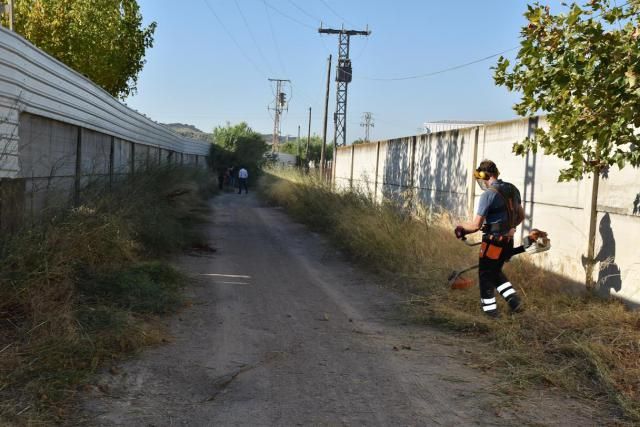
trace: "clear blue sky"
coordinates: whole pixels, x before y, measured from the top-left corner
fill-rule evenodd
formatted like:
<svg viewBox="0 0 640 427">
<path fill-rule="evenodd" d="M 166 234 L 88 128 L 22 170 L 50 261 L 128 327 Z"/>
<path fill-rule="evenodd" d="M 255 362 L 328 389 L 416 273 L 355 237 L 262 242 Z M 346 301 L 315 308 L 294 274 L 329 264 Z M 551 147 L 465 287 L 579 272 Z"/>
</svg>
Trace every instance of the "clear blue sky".
<svg viewBox="0 0 640 427">
<path fill-rule="evenodd" d="M 512 106 L 518 97 L 494 85 L 490 68 L 496 59 L 427 78 L 401 81 L 378 81 L 371 78 L 390 78 L 429 73 L 475 60 L 517 46 L 527 0 L 342 0 L 139 0 L 145 22 L 156 21 L 158 25 L 154 47 L 147 53 L 147 63 L 139 78 L 138 93 L 127 100 L 127 104 L 159 122 L 184 122 L 209 132 L 216 126 L 245 121 L 258 132 L 271 133 L 274 121 L 267 107 L 274 99 L 268 77 L 287 78 L 292 81 L 292 99 L 282 124 L 282 134 L 296 135 L 299 124 L 306 133 L 308 106 L 312 107 L 312 133 L 320 134 L 328 53 L 337 56 L 337 37 L 317 34 L 321 18 L 324 25 L 363 29 L 367 24 L 372 32 L 369 38 L 351 37 L 351 50 L 354 78 L 349 87 L 348 124 L 348 141 L 364 136 L 360 121 L 363 112 L 372 111 L 375 122 L 371 139 L 380 139 L 414 134 L 423 122 L 433 120 L 503 120 L 515 117 Z M 332 80 L 329 128 L 331 137 L 335 87 Z M 559 0 L 542 1 L 558 8 Z"/>
</svg>

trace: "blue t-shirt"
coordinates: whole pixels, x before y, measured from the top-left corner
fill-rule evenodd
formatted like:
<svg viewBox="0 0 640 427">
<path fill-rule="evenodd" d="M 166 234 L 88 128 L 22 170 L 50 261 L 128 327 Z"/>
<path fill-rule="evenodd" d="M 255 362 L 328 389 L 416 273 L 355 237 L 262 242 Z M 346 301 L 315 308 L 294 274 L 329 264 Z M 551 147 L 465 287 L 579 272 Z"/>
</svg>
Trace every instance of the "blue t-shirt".
<svg viewBox="0 0 640 427">
<path fill-rule="evenodd" d="M 478 204 L 477 215 L 484 216 L 486 224 L 507 223 L 508 221 L 508 213 L 505 204 L 505 200 L 496 191 L 486 190 L 481 196 Z M 521 204 L 521 199 L 520 194 L 517 188 L 513 187 L 514 191 L 514 202 L 516 207 Z M 497 179 L 491 186 L 502 191 L 501 186 L 512 185 Z"/>
</svg>

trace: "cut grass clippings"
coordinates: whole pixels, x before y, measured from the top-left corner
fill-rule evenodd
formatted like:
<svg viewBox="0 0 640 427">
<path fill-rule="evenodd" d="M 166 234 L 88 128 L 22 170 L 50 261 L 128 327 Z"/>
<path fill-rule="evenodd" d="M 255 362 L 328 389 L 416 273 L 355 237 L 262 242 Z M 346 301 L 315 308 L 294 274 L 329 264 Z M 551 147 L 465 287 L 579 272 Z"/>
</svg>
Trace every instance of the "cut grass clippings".
<svg viewBox="0 0 640 427">
<path fill-rule="evenodd" d="M 282 206 L 296 219 L 313 229 L 324 233 L 349 256 L 379 273 L 397 277 L 393 284 L 409 294 L 408 315 L 415 321 L 483 337 L 495 351 L 484 360 L 485 367 L 500 370 L 511 388 L 523 390 L 533 385 L 554 387 L 570 392 L 575 396 L 615 408 L 620 421 L 640 422 L 640 312 L 628 310 L 622 302 L 612 299 L 606 300 L 576 288 L 575 284 L 560 276 L 538 268 L 526 260 L 526 255 L 513 259 L 504 269 L 520 293 L 525 305 L 525 312 L 511 317 L 503 301 L 499 302 L 504 317 L 497 321 L 488 319 L 481 313 L 477 286 L 465 291 L 448 289 L 447 280 L 449 272 L 477 263 L 477 253 L 453 238 L 453 221 L 447 214 L 410 213 L 390 203 L 376 204 L 365 194 L 352 191 L 337 193 L 314 177 L 302 176 L 294 171 L 273 170 L 262 179 L 261 193 L 269 202 Z"/>
<path fill-rule="evenodd" d="M 206 172 L 180 167 L 163 167 L 132 175 L 111 184 L 96 182 L 84 188 L 81 206 L 73 209 L 44 213 L 41 221 L 10 236 L 3 235 L 0 241 L 0 424 L 24 425 L 57 423 L 67 418 L 69 405 L 80 386 L 91 378 L 96 369 L 148 345 L 159 343 L 166 336 L 158 316 L 176 311 L 184 303 L 180 292 L 187 279 L 163 259 L 168 255 L 200 240 L 196 225 L 206 220 L 209 179 Z"/>
</svg>

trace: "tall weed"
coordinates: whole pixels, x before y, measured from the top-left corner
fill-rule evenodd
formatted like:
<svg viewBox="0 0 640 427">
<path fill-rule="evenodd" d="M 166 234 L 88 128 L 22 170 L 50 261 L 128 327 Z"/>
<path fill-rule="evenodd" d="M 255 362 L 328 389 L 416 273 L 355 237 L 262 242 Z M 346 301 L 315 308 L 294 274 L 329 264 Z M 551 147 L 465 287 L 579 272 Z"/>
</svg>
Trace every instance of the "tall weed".
<svg viewBox="0 0 640 427">
<path fill-rule="evenodd" d="M 46 213 L 40 222 L 15 234 L 0 238 L 0 400 L 0 423 L 15 424 L 47 423 L 63 419 L 78 386 L 89 378 L 96 368 L 146 345 L 160 342 L 165 334 L 154 316 L 175 311 L 182 303 L 180 291 L 185 282 L 184 276 L 160 258 L 200 240 L 196 225 L 207 220 L 208 211 L 206 200 L 212 187 L 206 172 L 176 167 L 163 167 L 126 177 L 113 183 L 95 182 L 85 187 L 80 207 Z"/>
<path fill-rule="evenodd" d="M 621 419 L 640 423 L 640 312 L 629 310 L 621 301 L 601 299 L 577 288 L 574 284 L 558 275 L 544 271 L 526 260 L 525 256 L 513 259 L 504 270 L 519 290 L 526 307 L 525 313 L 514 316 L 505 316 L 497 321 L 488 319 L 481 313 L 477 287 L 466 291 L 448 289 L 447 282 L 449 273 L 477 263 L 477 253 L 453 238 L 453 219 L 447 215 L 424 212 L 409 212 L 391 203 L 374 204 L 367 194 L 351 191 L 337 193 L 316 178 L 275 170 L 263 178 L 261 193 L 272 203 L 283 206 L 297 219 L 326 234 L 351 257 L 388 278 L 387 282 L 407 293 L 407 314 L 413 321 L 439 326 L 462 333 L 481 336 L 496 350 L 478 363 L 483 369 L 496 369 L 505 374 L 505 383 L 512 393 L 534 385 L 557 387 L 594 402 L 613 405 Z M 503 301 L 499 301 L 504 314 L 508 311 Z"/>
</svg>

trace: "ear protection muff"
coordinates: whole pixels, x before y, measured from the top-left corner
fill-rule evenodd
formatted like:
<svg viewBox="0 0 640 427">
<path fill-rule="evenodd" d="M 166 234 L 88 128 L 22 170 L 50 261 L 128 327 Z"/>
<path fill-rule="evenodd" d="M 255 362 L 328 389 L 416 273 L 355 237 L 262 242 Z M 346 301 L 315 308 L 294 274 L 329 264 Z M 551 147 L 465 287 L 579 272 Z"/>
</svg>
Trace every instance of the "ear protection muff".
<svg viewBox="0 0 640 427">
<path fill-rule="evenodd" d="M 490 179 L 490 175 L 488 172 L 477 169 L 474 172 L 474 178 L 477 179 L 487 180 Z M 500 172 L 496 169 L 495 175 L 498 176 L 499 176 Z"/>
<path fill-rule="evenodd" d="M 488 174 L 484 171 L 475 170 L 474 173 L 474 178 L 476 179 L 480 179 L 485 180 L 489 179 L 489 178 Z"/>
</svg>

